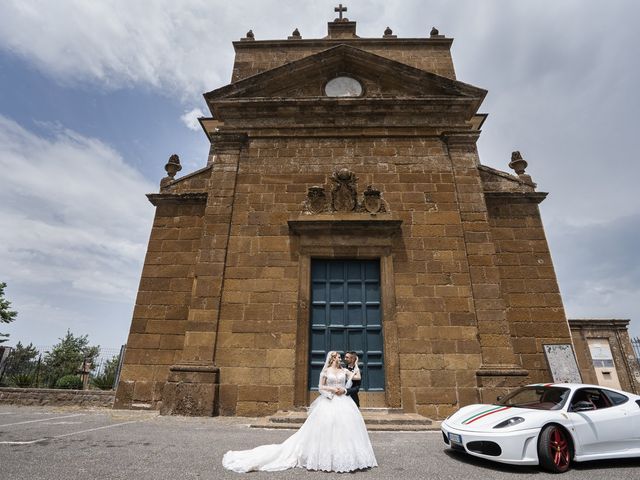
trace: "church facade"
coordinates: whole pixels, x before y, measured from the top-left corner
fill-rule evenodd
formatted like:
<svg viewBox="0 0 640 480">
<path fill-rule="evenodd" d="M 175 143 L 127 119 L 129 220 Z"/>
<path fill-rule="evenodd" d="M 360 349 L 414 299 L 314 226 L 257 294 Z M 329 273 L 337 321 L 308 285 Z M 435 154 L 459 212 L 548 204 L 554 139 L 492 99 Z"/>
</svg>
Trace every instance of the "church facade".
<svg viewBox="0 0 640 480">
<path fill-rule="evenodd" d="M 452 40 L 433 30 L 428 38 L 397 38 L 388 28 L 381 38 L 358 38 L 355 23 L 339 15 L 323 39 L 303 39 L 296 30 L 287 40 L 256 40 L 251 32 L 233 44 L 236 54 L 231 84 L 204 94 L 212 116 L 200 120 L 211 146 L 206 167 L 178 178 L 179 157 L 169 159 L 159 193 L 147 195 L 156 208 L 116 399 L 116 407 L 160 409 L 164 414 L 261 416 L 306 405 L 314 398 L 319 372 L 328 350 L 357 351 L 363 375 L 361 405 L 396 408 L 440 419 L 464 404 L 493 400 L 508 389 L 527 383 L 553 381 L 544 346 L 572 342 L 538 206 L 545 196 L 525 172 L 526 161 L 515 151 L 509 164 L 514 174 L 481 165 L 476 146 L 485 116 L 478 111 L 487 91 L 457 80 L 450 51 Z"/>
</svg>

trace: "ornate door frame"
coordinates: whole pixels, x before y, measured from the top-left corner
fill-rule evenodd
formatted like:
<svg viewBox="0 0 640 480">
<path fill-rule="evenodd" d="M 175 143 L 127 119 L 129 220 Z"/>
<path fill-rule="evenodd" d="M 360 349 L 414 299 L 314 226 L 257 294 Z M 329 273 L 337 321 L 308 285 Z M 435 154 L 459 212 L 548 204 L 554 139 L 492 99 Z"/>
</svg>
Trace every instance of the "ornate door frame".
<svg viewBox="0 0 640 480">
<path fill-rule="evenodd" d="M 308 359 L 310 316 L 311 278 L 311 258 L 329 259 L 380 260 L 380 272 L 384 358 L 385 368 L 385 401 L 389 408 L 401 408 L 399 356 L 396 316 L 392 244 L 394 235 L 400 230 L 401 220 L 389 217 L 362 219 L 362 215 L 345 215 L 318 215 L 311 217 L 302 217 L 288 222 L 293 235 L 291 239 L 292 250 L 298 252 L 299 268 L 299 275 L 295 373 L 294 406 L 307 406 L 309 399 L 309 387 L 308 383 L 309 369 Z"/>
</svg>

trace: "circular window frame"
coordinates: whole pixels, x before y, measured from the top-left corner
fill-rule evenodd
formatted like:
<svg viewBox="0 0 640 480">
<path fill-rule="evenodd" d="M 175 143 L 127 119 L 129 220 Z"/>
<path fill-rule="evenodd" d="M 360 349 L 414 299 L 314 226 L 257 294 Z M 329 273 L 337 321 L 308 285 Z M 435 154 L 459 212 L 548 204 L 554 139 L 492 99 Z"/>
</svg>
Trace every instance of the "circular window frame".
<svg viewBox="0 0 640 480">
<path fill-rule="evenodd" d="M 340 73 L 326 81 L 322 89 L 324 96 L 328 98 L 356 98 L 364 96 L 365 92 L 365 88 L 364 84 L 361 80 L 354 76 L 350 74 Z M 356 95 L 331 95 L 327 93 L 327 86 L 332 82 L 340 78 L 344 78 L 355 81 L 360 87 L 360 93 Z"/>
</svg>

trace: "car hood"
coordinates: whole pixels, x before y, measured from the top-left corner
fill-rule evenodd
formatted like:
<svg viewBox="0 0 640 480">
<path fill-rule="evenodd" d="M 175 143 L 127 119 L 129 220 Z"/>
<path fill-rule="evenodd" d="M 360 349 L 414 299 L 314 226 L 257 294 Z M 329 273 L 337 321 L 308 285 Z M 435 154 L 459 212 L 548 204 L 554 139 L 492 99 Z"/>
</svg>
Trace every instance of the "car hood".
<svg viewBox="0 0 640 480">
<path fill-rule="evenodd" d="M 544 418 L 548 419 L 560 413 L 556 411 L 538 410 L 487 404 L 476 404 L 461 408 L 460 410 L 446 419 L 444 423 L 449 426 L 460 430 L 473 431 L 486 431 L 490 430 L 496 432 L 514 429 L 518 430 L 522 429 L 533 428 L 540 426 L 540 421 Z M 525 421 L 514 426 L 500 429 L 493 429 L 494 426 L 512 417 L 523 417 Z"/>
</svg>

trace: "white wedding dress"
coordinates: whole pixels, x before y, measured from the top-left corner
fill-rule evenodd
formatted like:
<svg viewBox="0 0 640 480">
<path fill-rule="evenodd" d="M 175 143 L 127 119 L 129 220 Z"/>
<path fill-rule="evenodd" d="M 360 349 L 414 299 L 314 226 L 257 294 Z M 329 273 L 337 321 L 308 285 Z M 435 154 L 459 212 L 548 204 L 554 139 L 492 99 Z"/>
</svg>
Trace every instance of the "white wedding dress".
<svg viewBox="0 0 640 480">
<path fill-rule="evenodd" d="M 362 415 L 353 400 L 348 395 L 335 395 L 323 389 L 322 376 L 326 378 L 325 387 L 347 387 L 347 374 L 344 369 L 335 374 L 330 371 L 322 371 L 320 390 L 321 395 L 310 405 L 308 417 L 299 430 L 281 444 L 262 445 L 251 450 L 237 451 L 230 451 L 225 454 L 222 461 L 224 468 L 237 472 L 260 471 L 280 471 L 295 467 L 299 467 L 314 470 L 346 472 L 378 466 Z"/>
</svg>

